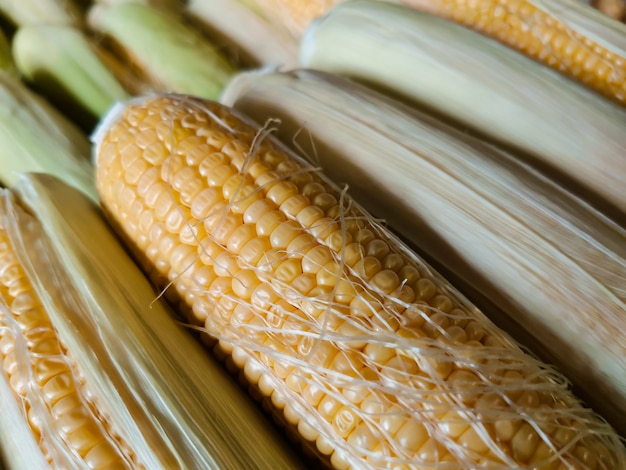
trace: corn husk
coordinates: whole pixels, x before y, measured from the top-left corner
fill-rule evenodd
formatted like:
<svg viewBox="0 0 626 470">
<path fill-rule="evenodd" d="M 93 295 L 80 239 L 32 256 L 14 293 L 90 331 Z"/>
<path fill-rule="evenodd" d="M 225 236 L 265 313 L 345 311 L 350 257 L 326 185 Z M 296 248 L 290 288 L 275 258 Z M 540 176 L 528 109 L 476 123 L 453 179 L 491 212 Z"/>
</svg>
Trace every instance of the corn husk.
<svg viewBox="0 0 626 470">
<path fill-rule="evenodd" d="M 157 8 L 158 9 L 170 11 L 175 12 L 180 12 L 183 8 L 186 0 L 94 0 L 94 3 L 105 5 L 116 5 L 124 3 L 137 3 Z"/>
<path fill-rule="evenodd" d="M 214 39 L 218 43 L 222 45 L 224 50 L 238 58 L 237 62 L 247 67 L 268 66 L 282 66 L 287 68 L 295 66 L 297 59 L 297 44 L 294 38 L 284 29 L 279 25 L 270 23 L 267 19 L 256 11 L 237 0 L 189 0 L 186 11 L 189 17 L 200 24 Z"/>
<path fill-rule="evenodd" d="M 251 73 L 239 75 L 226 90 L 222 100 L 261 123 L 272 117 L 283 120 L 277 134 L 285 143 L 309 155 L 336 183 L 348 185 L 349 192 L 376 216 L 383 217 L 396 230 L 467 287 L 480 292 L 507 315 L 498 321 L 520 331 L 516 336 L 533 339 L 533 348 L 555 363 L 580 387 L 589 403 L 621 430 L 626 431 L 626 339 L 614 333 L 626 330 L 626 296 L 622 285 L 626 275 L 626 231 L 579 199 L 507 153 L 487 145 L 366 88 L 341 78 L 309 71 L 287 73 Z"/>
<path fill-rule="evenodd" d="M 11 52 L 11 47 L 4 33 L 0 30 L 0 70 L 15 72 L 15 66 Z"/>
<path fill-rule="evenodd" d="M 96 5 L 90 10 L 89 21 L 92 28 L 112 43 L 112 49 L 122 57 L 129 66 L 137 70 L 154 91 L 169 91 L 181 93 L 187 93 L 209 98 L 216 98 L 229 78 L 235 73 L 235 69 L 214 45 L 207 40 L 198 32 L 182 22 L 177 15 L 138 3 L 130 2 L 113 5 Z"/>
<path fill-rule="evenodd" d="M 623 188 L 626 171 L 626 109 L 601 98 L 559 74 L 477 33 L 428 14 L 381 2 L 355 1 L 340 6 L 327 16 L 313 24 L 301 42 L 300 65 L 336 73 L 368 84 L 407 101 L 430 108 L 456 122 L 461 127 L 487 136 L 492 140 L 515 148 L 530 156 L 527 160 L 555 174 L 578 192 L 601 205 L 611 205 L 606 211 L 626 213 L 626 193 Z"/>
<path fill-rule="evenodd" d="M 49 468 L 29 427 L 23 417 L 22 411 L 4 375 L 0 374 L 0 437 L 0 470 L 20 469 L 45 470 Z"/>
<path fill-rule="evenodd" d="M 0 110 L 0 180 L 4 185 L 11 186 L 18 181 L 20 174 L 26 172 L 43 172 L 55 175 L 82 191 L 93 199 L 97 199 L 94 186 L 92 165 L 89 160 L 90 152 L 90 144 L 86 135 L 48 102 L 33 92 L 13 76 L 0 71 L 0 100 L 3 104 Z"/>
<path fill-rule="evenodd" d="M 34 286 L 86 388 L 86 396 L 109 421 L 109 425 L 132 450 L 138 466 L 151 469 L 190 468 L 300 468 L 302 464 L 261 412 L 223 369 L 213 361 L 165 306 L 108 228 L 98 209 L 76 190 L 48 175 L 26 175 L 13 189 L 17 199 L 5 191 L 3 195 L 7 210 L 3 217 L 4 225 L 27 275 Z M 74 468 L 77 463 L 61 463 L 60 468 Z"/>
<path fill-rule="evenodd" d="M 94 51 L 94 47 L 81 31 L 72 27 L 55 25 L 31 25 L 19 28 L 13 39 L 13 54 L 18 68 L 23 77 L 67 113 L 71 110 L 80 117 L 88 116 L 95 120 L 117 101 L 127 99 L 129 95 L 113 74 Z"/>
</svg>

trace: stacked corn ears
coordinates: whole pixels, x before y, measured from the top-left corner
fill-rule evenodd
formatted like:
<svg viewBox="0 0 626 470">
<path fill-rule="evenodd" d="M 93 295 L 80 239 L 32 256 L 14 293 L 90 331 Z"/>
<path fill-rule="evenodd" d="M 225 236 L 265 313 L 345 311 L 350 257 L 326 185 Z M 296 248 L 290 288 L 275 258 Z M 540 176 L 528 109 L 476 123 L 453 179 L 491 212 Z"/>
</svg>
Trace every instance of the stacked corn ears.
<svg viewBox="0 0 626 470">
<path fill-rule="evenodd" d="M 626 137 L 625 80 L 626 28 L 621 1 L 434 1 L 133 0 L 0 2 L 0 92 L 4 101 L 0 130 L 0 317 L 0 464 L 10 469 L 332 468 L 339 469 L 509 468 L 626 470 L 626 221 Z"/>
</svg>

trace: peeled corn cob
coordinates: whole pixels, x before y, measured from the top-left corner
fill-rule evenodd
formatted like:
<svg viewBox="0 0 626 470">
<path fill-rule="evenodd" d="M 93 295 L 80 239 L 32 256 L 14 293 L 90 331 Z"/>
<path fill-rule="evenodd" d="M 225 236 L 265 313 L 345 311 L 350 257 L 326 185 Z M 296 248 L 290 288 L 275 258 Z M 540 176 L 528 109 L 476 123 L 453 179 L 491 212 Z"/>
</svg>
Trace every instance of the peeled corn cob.
<svg viewBox="0 0 626 470">
<path fill-rule="evenodd" d="M 218 342 L 218 347 L 273 406 L 278 415 L 337 468 L 458 468 L 531 466 L 535 468 L 620 468 L 626 464 L 626 452 L 614 431 L 573 397 L 563 376 L 530 357 L 409 250 L 311 166 L 296 158 L 269 136 L 271 129 L 251 126 L 246 119 L 218 103 L 177 95 L 139 98 L 109 112 L 94 137 L 98 188 L 104 209 L 149 274 L 188 314 L 189 320 Z"/>
<path fill-rule="evenodd" d="M 255 468 L 301 468 L 302 462 L 285 446 L 280 437 L 225 372 L 194 343 L 161 302 L 105 224 L 99 213 L 85 197 L 59 180 L 47 175 L 29 175 L 12 189 L 34 217 L 26 214 L 7 190 L 1 194 L 7 210 L 0 217 L 3 229 L 1 233 L 2 298 L 13 307 L 14 316 L 2 319 L 2 348 L 5 369 L 17 393 L 34 399 L 28 403 L 45 400 L 48 406 L 29 409 L 29 423 L 38 429 L 49 459 L 58 468 Z M 72 438 L 85 420 L 78 410 L 81 402 L 106 421 L 105 429 L 116 431 L 126 444 L 128 458 L 97 462 L 110 454 L 97 447 L 93 423 L 79 440 Z M 80 374 L 81 401 L 67 388 L 74 372 Z M 81 444 L 79 456 L 61 445 L 67 436 Z M 62 345 L 59 361 L 53 354 L 52 345 L 57 343 L 55 331 Z M 29 350 L 30 357 L 17 357 Z M 27 378 L 14 376 L 24 371 Z M 79 457 L 87 460 L 81 465 Z"/>
<path fill-rule="evenodd" d="M 23 77 L 44 94 L 54 100 L 55 104 L 69 115 L 71 107 L 78 120 L 89 120 L 100 117 L 115 102 L 129 97 L 129 95 L 114 75 L 100 59 L 87 37 L 78 29 L 66 26 L 37 24 L 19 28 L 13 39 L 13 54 L 18 68 Z"/>
<path fill-rule="evenodd" d="M 626 273 L 626 231 L 511 156 L 354 83 L 321 73 L 301 71 L 288 74 L 268 73 L 240 75 L 225 91 L 223 100 L 260 122 L 272 117 L 284 121 L 277 134 L 286 142 L 310 151 L 309 139 L 313 140 L 321 166 L 333 180 L 349 186 L 354 195 L 376 214 L 382 214 L 391 225 L 443 266 L 495 303 L 546 350 L 551 363 L 555 361 L 586 393 L 587 400 L 626 433 L 626 343 L 613 332 L 626 330 L 626 297 L 621 285 Z"/>
<path fill-rule="evenodd" d="M 573 181 L 571 186 L 595 200 L 603 199 L 621 212 L 626 214 L 626 193 L 623 188 L 626 177 L 626 109 L 602 99 L 560 75 L 475 32 L 425 13 L 382 2 L 362 0 L 341 5 L 311 27 L 301 42 L 300 65 L 347 76 L 438 112 L 463 127 L 529 155 L 533 162 Z"/>
<path fill-rule="evenodd" d="M 626 25 L 607 16 L 578 0 L 480 0 L 472 2 L 448 0 L 401 0 L 404 4 L 430 12 L 463 24 L 497 40 L 583 83 L 609 98 L 626 106 Z"/>
<path fill-rule="evenodd" d="M 0 70 L 0 143 L 0 183 L 11 187 L 23 172 L 46 172 L 57 176 L 82 191 L 93 199 L 97 198 L 94 185 L 93 168 L 89 160 L 90 144 L 86 136 L 79 128 L 41 97 L 30 90 L 20 81 L 10 74 Z"/>
<path fill-rule="evenodd" d="M 217 98 L 229 78 L 235 73 L 235 69 L 217 48 L 195 30 L 181 22 L 179 16 L 139 3 L 130 2 L 113 5 L 96 5 L 89 12 L 89 25 L 112 43 L 114 51 L 126 58 L 126 62 L 137 71 L 149 85 L 152 91 L 164 91 L 190 93 L 208 98 Z"/>
</svg>

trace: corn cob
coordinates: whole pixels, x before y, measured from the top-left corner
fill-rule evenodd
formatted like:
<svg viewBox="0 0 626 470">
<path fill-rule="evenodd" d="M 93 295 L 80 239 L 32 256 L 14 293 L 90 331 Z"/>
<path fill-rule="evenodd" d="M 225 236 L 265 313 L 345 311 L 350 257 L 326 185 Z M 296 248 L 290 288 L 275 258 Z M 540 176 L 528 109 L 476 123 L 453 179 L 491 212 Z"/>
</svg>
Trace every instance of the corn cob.
<svg viewBox="0 0 626 470">
<path fill-rule="evenodd" d="M 188 335 L 167 310 L 107 227 L 96 208 L 81 194 L 50 175 L 28 175 L 12 189 L 19 197 L 19 206 L 8 190 L 1 194 L 8 210 L 2 215 L 2 288 L 2 298 L 16 310 L 15 321 L 2 319 L 2 326 L 19 323 L 21 328 L 7 330 L 16 333 L 14 345 L 2 327 L 2 347 L 5 369 L 9 374 L 31 369 L 34 378 L 43 377 L 45 385 L 11 376 L 11 383 L 18 392 L 26 388 L 29 398 L 50 400 L 52 415 L 46 418 L 44 409 L 30 409 L 29 422 L 34 426 L 39 425 L 42 442 L 57 444 L 81 424 L 79 412 L 71 410 L 78 400 L 68 400 L 67 373 L 59 370 L 69 363 L 79 375 L 84 399 L 124 441 L 131 458 L 106 468 L 265 468 L 298 469 L 303 464 L 286 446 L 228 375 L 209 359 L 198 344 L 185 345 Z M 58 460 L 50 445 L 46 447 L 56 468 L 105 468 L 91 461 L 81 467 L 77 461 Z M 94 444 L 93 428 L 79 441 L 88 458 L 106 456 Z M 51 350 L 55 332 L 68 355 L 55 364 Z M 15 367 L 16 351 L 23 352 L 27 341 L 34 355 Z M 36 308 L 24 312 L 29 298 Z M 54 330 L 45 325 L 46 312 Z M 55 421 L 55 415 L 67 410 L 67 414 Z M 72 451 L 65 451 L 65 456 L 73 459 Z M 26 215 L 23 206 L 34 216 Z"/>
<path fill-rule="evenodd" d="M 383 215 L 389 223 L 433 259 L 496 303 L 546 349 L 551 363 L 555 361 L 586 393 L 588 401 L 614 419 L 614 425 L 626 433 L 626 343 L 613 332 L 626 330 L 626 297 L 620 283 L 626 276 L 626 231 L 511 156 L 472 138 L 356 84 L 323 74 L 304 71 L 290 73 L 242 74 L 225 91 L 223 100 L 261 123 L 272 116 L 284 122 L 278 133 L 283 140 L 311 152 L 308 137 L 319 150 L 319 163 L 333 180 L 347 184 L 358 199 L 372 212 Z"/>
<path fill-rule="evenodd" d="M 96 5 L 89 11 L 89 26 L 112 44 L 112 49 L 119 55 L 125 58 L 127 63 L 136 70 L 151 87 L 151 91 L 169 91 L 193 94 L 209 98 L 217 97 L 228 79 L 234 74 L 235 68 L 219 51 L 196 30 L 183 23 L 178 15 L 138 3 L 131 2 L 112 5 Z"/>
<path fill-rule="evenodd" d="M 32 283 L 25 273 L 15 246 L 21 242 L 10 238 L 11 225 L 22 225 L 25 231 L 29 230 L 27 216 L 17 208 L 9 192 L 2 190 L 0 225 L 0 264 L 2 275 L 0 286 L 0 336 L 1 352 L 4 368 L 1 381 L 10 383 L 13 392 L 18 399 L 34 435 L 42 450 L 23 457 L 27 459 L 43 457 L 47 462 L 61 468 L 79 468 L 82 464 L 92 468 L 121 468 L 127 456 L 104 427 L 87 402 L 79 380 L 74 376 L 71 365 L 56 335 L 54 328 Z M 33 468 L 30 463 L 22 468 Z"/>
<path fill-rule="evenodd" d="M 100 59 L 87 37 L 78 29 L 66 26 L 37 24 L 19 28 L 13 39 L 13 53 L 17 67 L 24 78 L 39 91 L 46 96 L 67 115 L 71 115 L 75 121 L 88 121 L 92 127 L 94 119 L 100 117 L 115 102 L 129 97 L 129 95 L 114 75 Z"/>
<path fill-rule="evenodd" d="M 297 61 L 297 44 L 294 38 L 284 29 L 280 25 L 271 23 L 261 15 L 237 0 L 189 0 L 186 9 L 187 15 L 208 31 L 217 43 L 224 44 L 225 49 L 234 49 L 230 54 L 237 56 L 237 63 L 247 67 L 267 66 L 271 65 L 275 66 L 294 67 Z"/>
<path fill-rule="evenodd" d="M 429 14 L 386 3 L 365 0 L 351 2 L 341 5 L 309 29 L 301 44 L 300 65 L 343 75 L 368 84 L 439 113 L 463 127 L 527 154 L 533 163 L 556 174 L 563 180 L 568 179 L 571 187 L 602 205 L 601 199 L 626 214 L 626 193 L 623 189 L 626 172 L 626 161 L 623 157 L 626 147 L 626 110 L 596 95 L 554 72 L 475 32 Z"/>
<path fill-rule="evenodd" d="M 74 124 L 65 117 L 48 102 L 30 90 L 21 82 L 10 74 L 0 70 L 0 100 L 3 104 L 0 110 L 0 182 L 7 186 L 13 185 L 19 178 L 21 172 L 47 172 L 63 179 L 94 199 L 97 198 L 94 185 L 93 169 L 89 160 L 90 144 L 85 134 Z"/>
<path fill-rule="evenodd" d="M 577 0 L 552 0 L 548 2 L 541 0 L 482 0 L 475 2 L 460 2 L 445 0 L 403 0 L 404 4 L 445 17 L 470 27 L 507 45 L 579 81 L 609 98 L 626 106 L 626 26 Z"/>
<path fill-rule="evenodd" d="M 572 396 L 562 375 L 529 356 L 408 249 L 312 167 L 295 157 L 268 135 L 272 128 L 250 126 L 248 120 L 220 104 L 178 94 L 140 98 L 110 111 L 94 136 L 98 189 L 104 209 L 147 271 L 188 313 L 189 320 L 217 342 L 217 347 L 273 405 L 279 416 L 337 468 L 458 468 L 531 466 L 535 468 L 621 468 L 626 464 L 626 452 L 613 430 Z"/>
</svg>

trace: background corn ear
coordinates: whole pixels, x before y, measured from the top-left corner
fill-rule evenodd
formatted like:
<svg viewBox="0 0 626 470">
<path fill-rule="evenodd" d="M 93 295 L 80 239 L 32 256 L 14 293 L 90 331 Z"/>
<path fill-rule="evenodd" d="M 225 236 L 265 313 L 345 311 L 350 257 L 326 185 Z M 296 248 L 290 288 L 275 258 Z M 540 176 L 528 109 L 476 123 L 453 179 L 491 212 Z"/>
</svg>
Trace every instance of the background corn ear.
<svg viewBox="0 0 626 470">
<path fill-rule="evenodd" d="M 120 56 L 124 57 L 127 64 L 136 70 L 151 87 L 152 91 L 167 91 L 192 94 L 210 98 L 218 97 L 228 79 L 235 73 L 236 69 L 223 55 L 219 50 L 196 30 L 182 22 L 179 15 L 138 3 L 129 2 L 112 5 L 96 5 L 89 11 L 89 24 L 94 31 L 104 36 L 111 44 L 112 49 Z"/>
<path fill-rule="evenodd" d="M 128 93 L 100 59 L 89 39 L 81 30 L 67 26 L 38 24 L 19 28 L 13 38 L 12 49 L 16 64 L 23 78 L 48 98 L 67 115 L 71 116 L 85 128 L 90 130 L 98 119 L 115 102 L 130 97 Z"/>
<path fill-rule="evenodd" d="M 253 67 L 264 66 L 275 66 L 294 67 L 297 62 L 297 42 L 280 24 L 272 23 L 256 11 L 250 8 L 238 0 L 189 0 L 186 7 L 187 16 L 198 23 L 210 33 L 216 44 L 222 44 L 224 51 L 237 58 L 237 63 L 241 66 Z"/>
<path fill-rule="evenodd" d="M 44 99 L 27 88 L 24 83 L 9 74 L 0 71 L 0 143 L 0 180 L 4 185 L 11 186 L 18 180 L 21 173 L 28 172 L 46 172 L 60 177 L 95 200 L 97 196 L 94 187 L 93 168 L 89 159 L 91 148 L 87 136 L 74 124 Z"/>
<path fill-rule="evenodd" d="M 472 3 L 450 0 L 402 0 L 404 4 L 450 19 L 495 39 L 520 52 L 551 67 L 597 91 L 601 94 L 626 106 L 626 25 L 592 8 L 584 2 L 577 0 L 482 0 Z"/>
<path fill-rule="evenodd" d="M 338 184 L 347 184 L 350 192 L 372 212 L 384 218 L 393 227 L 464 286 L 478 292 L 507 315 L 498 319 L 512 331 L 526 330 L 527 335 L 519 336 L 544 354 L 550 363 L 556 363 L 585 393 L 586 400 L 626 433 L 626 341 L 614 332 L 626 330 L 626 296 L 621 282 L 626 276 L 626 230 L 506 152 L 487 145 L 362 86 L 321 72 L 298 71 L 291 73 L 252 73 L 239 75 L 226 90 L 222 99 L 258 122 L 273 118 L 283 121 L 276 134 L 286 143 L 304 151 Z"/>
<path fill-rule="evenodd" d="M 433 111 L 466 129 L 516 150 L 529 161 L 560 179 L 576 192 L 603 206 L 609 206 L 626 215 L 626 193 L 623 188 L 626 171 L 626 109 L 601 98 L 577 84 L 480 34 L 429 14 L 382 2 L 358 0 L 343 4 L 313 24 L 301 42 L 299 65 L 346 76 Z"/>
</svg>

